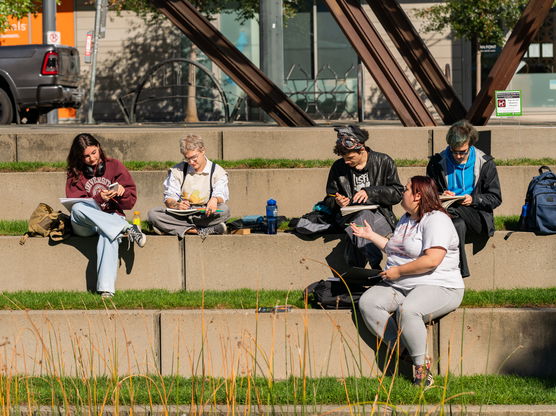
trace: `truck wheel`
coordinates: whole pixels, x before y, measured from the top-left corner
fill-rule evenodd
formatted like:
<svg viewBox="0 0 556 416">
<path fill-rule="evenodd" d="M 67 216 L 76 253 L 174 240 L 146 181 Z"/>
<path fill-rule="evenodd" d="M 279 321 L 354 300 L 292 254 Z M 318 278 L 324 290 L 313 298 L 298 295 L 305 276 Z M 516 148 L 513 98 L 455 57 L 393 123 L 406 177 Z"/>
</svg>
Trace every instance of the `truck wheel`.
<svg viewBox="0 0 556 416">
<path fill-rule="evenodd" d="M 0 87 L 0 124 L 11 124 L 13 117 L 13 110 L 11 101 L 9 95 Z"/>
</svg>

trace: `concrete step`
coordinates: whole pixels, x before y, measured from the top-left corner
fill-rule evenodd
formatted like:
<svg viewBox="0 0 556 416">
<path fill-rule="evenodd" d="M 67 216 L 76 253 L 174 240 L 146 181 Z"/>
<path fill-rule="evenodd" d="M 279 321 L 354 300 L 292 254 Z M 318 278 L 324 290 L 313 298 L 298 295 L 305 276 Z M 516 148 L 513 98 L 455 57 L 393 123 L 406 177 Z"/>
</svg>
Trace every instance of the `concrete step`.
<svg viewBox="0 0 556 416">
<path fill-rule="evenodd" d="M 375 354 L 377 340 L 370 336 L 362 321 L 357 327 L 351 311 L 294 310 L 286 313 L 258 314 L 253 310 L 107 310 L 94 311 L 0 311 L 1 372 L 7 374 L 94 376 L 105 375 L 148 374 L 225 377 L 252 376 L 271 376 L 275 379 L 284 379 L 290 376 L 324 377 L 375 376 L 380 373 Z M 443 318 L 438 326 L 429 331 L 428 352 L 441 375 L 449 371 L 457 375 L 486 374 L 515 374 L 525 376 L 554 376 L 556 369 L 552 348 L 556 335 L 556 309 L 502 309 L 461 309 Z"/>
<path fill-rule="evenodd" d="M 156 161 L 179 160 L 178 139 L 188 133 L 199 134 L 204 138 L 209 157 L 217 159 L 232 160 L 255 158 L 331 159 L 336 157 L 332 154 L 335 138 L 333 127 L 291 128 L 266 126 L 250 127 L 169 127 L 43 126 L 0 127 L 0 161 L 65 161 L 72 141 L 77 133 L 90 132 L 96 136 L 110 156 L 123 160 L 141 160 Z M 556 127 L 523 126 L 497 126 L 479 127 L 480 135 L 479 146 L 499 159 L 527 158 L 556 158 Z M 364 126 L 370 133 L 369 146 L 376 151 L 388 153 L 395 159 L 424 159 L 446 147 L 445 137 L 448 127 L 426 128 L 414 128 L 395 126 Z"/>
<path fill-rule="evenodd" d="M 279 213 L 289 217 L 298 217 L 311 210 L 314 204 L 325 196 L 325 187 L 329 169 L 325 168 L 299 169 L 234 169 L 229 171 L 230 201 L 231 215 L 237 217 L 247 215 L 263 214 L 267 199 L 272 197 L 278 201 Z M 39 202 L 46 202 L 55 209 L 65 211 L 57 199 L 65 195 L 65 172 L 29 172 L 27 173 L 0 173 L 0 189 L 3 189 L 3 202 L 0 206 L 0 219 L 28 219 Z M 532 177 L 538 175 L 538 167 L 528 166 L 504 166 L 498 168 L 503 199 L 502 205 L 495 210 L 495 215 L 520 215 L 527 187 Z M 164 171 L 139 171 L 132 173 L 137 185 L 139 197 L 135 209 L 140 210 L 144 220 L 149 209 L 162 205 L 162 183 L 166 175 Z M 425 174 L 425 167 L 407 168 L 399 168 L 400 180 L 404 185 L 410 176 Z M 404 212 L 398 204 L 395 208 L 396 215 L 400 216 Z M 556 173 L 556 166 L 551 167 Z"/>
<path fill-rule="evenodd" d="M 343 244 L 340 236 L 330 235 L 307 241 L 287 232 L 274 235 L 255 234 L 242 236 L 231 235 L 211 236 L 204 240 L 197 236 L 188 236 L 182 240 L 169 236 L 148 236 L 147 247 L 140 249 L 134 246 L 128 251 L 125 239 L 120 248 L 121 262 L 117 290 L 160 288 L 171 290 L 228 290 L 242 288 L 295 290 L 302 289 L 313 282 L 333 276 L 332 267 L 340 272 L 346 269 L 343 259 Z M 19 237 L 0 237 L 0 263 L 4 267 L 0 278 L 0 287 L 7 292 L 26 290 L 33 291 L 67 290 L 80 291 L 95 289 L 96 275 L 96 238 L 73 238 L 51 247 L 45 238 L 30 238 L 23 247 L 19 245 Z M 556 287 L 556 236 L 536 236 L 531 233 L 513 233 L 507 238 L 505 232 L 496 232 L 483 249 L 473 256 L 473 245 L 467 245 L 471 276 L 465 279 L 466 288 L 477 290 Z"/>
</svg>

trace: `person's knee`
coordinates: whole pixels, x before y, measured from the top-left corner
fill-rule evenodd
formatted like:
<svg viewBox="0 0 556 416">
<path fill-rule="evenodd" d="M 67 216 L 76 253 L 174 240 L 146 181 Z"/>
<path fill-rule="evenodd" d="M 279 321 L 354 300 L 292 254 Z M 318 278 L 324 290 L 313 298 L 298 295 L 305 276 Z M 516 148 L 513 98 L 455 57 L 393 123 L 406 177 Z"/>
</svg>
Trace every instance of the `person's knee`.
<svg viewBox="0 0 556 416">
<path fill-rule="evenodd" d="M 71 210 L 71 214 L 70 217 L 72 221 L 77 222 L 80 220 L 82 220 L 87 217 L 86 216 L 85 212 L 88 208 L 86 204 L 82 203 L 76 203 L 78 204 L 74 204 Z"/>
<path fill-rule="evenodd" d="M 219 217 L 224 221 L 228 220 L 230 217 L 230 211 L 229 207 L 225 204 L 219 204 L 217 207 L 217 209 L 222 211 L 223 212 L 219 213 Z"/>
<path fill-rule="evenodd" d="M 401 323 L 402 322 L 407 322 L 412 320 L 416 318 L 422 319 L 422 312 L 416 308 L 413 307 L 408 305 L 406 306 L 402 305 L 398 310 L 398 317 Z"/>
</svg>

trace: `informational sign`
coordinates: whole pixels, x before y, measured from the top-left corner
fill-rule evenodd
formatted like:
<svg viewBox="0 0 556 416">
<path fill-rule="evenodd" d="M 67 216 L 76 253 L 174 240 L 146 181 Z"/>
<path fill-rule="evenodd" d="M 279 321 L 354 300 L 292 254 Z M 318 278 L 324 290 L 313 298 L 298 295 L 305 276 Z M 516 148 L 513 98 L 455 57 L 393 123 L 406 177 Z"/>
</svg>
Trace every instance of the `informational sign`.
<svg viewBox="0 0 556 416">
<path fill-rule="evenodd" d="M 522 116 L 522 107 L 521 90 L 496 90 L 494 100 L 495 98 L 496 116 Z"/>
<path fill-rule="evenodd" d="M 93 45 L 93 32 L 89 31 L 86 36 L 84 59 L 85 64 L 86 63 L 91 63 L 91 57 Z"/>
<path fill-rule="evenodd" d="M 61 33 L 57 31 L 48 31 L 47 34 L 47 38 L 48 44 L 56 45 L 60 45 L 61 43 Z"/>
</svg>

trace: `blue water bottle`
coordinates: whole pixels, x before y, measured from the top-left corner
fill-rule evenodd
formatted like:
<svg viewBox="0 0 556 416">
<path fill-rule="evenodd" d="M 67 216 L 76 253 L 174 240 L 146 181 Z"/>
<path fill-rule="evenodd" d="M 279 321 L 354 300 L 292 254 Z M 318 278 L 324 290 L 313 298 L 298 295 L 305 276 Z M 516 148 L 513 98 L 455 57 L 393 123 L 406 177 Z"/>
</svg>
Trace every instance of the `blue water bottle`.
<svg viewBox="0 0 556 416">
<path fill-rule="evenodd" d="M 277 234 L 277 219 L 278 215 L 277 208 L 277 202 L 273 199 L 268 199 L 266 208 L 267 226 L 267 234 Z"/>
</svg>

